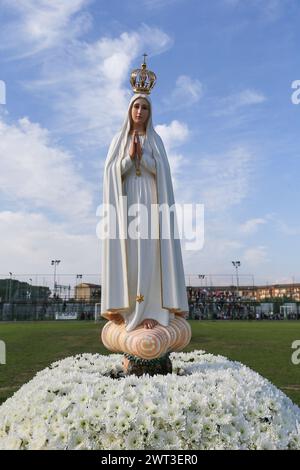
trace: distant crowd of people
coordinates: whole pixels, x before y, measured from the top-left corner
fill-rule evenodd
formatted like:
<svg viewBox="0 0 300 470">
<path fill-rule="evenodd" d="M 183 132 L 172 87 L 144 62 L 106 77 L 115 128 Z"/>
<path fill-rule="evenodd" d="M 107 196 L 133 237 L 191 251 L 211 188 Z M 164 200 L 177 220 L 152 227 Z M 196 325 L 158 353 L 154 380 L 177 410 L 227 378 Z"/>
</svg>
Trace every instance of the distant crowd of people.
<svg viewBox="0 0 300 470">
<path fill-rule="evenodd" d="M 232 302 L 236 300 L 236 291 L 232 291 L 228 290 L 224 291 L 216 291 L 200 287 L 199 288 L 195 287 L 190 287 L 192 288 L 188 288 L 188 301 L 197 303 L 202 302 L 219 302 L 223 303 L 227 302 Z"/>
<path fill-rule="evenodd" d="M 290 312 L 284 315 L 282 312 L 262 311 L 260 305 L 253 305 L 253 300 L 249 299 L 245 299 L 237 296 L 235 290 L 223 290 L 225 291 L 212 290 L 201 287 L 192 287 L 188 289 L 189 317 L 192 319 L 216 319 L 224 320 L 229 319 L 268 320 L 281 320 L 285 319 L 294 320 L 300 319 L 300 313 Z"/>
<path fill-rule="evenodd" d="M 94 318 L 94 314 L 91 312 L 81 312 L 79 316 L 79 319 L 82 320 L 93 320 Z"/>
<path fill-rule="evenodd" d="M 215 291 L 198 287 L 200 288 L 188 288 L 188 294 L 189 310 L 190 318 L 199 319 L 211 318 L 220 319 L 240 319 L 245 317 L 250 318 L 253 314 L 250 305 L 245 305 L 245 302 L 242 302 L 241 298 L 236 296 L 236 292 L 231 290 L 221 291 Z"/>
</svg>

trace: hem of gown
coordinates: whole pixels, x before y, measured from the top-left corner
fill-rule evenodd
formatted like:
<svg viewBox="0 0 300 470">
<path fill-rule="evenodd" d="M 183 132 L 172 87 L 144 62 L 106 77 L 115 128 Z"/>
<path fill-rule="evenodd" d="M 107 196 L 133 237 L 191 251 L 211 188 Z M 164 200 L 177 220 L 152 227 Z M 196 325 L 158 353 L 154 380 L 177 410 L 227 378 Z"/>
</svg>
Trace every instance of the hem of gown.
<svg viewBox="0 0 300 470">
<path fill-rule="evenodd" d="M 128 308 L 114 308 L 116 309 L 111 309 L 104 311 L 106 312 L 101 312 L 100 315 L 104 318 L 108 320 L 110 320 L 110 318 L 107 318 L 111 316 L 111 315 L 125 313 L 124 311 L 128 310 L 126 309 Z"/>
<path fill-rule="evenodd" d="M 111 309 L 104 312 L 100 314 L 101 316 L 102 317 L 110 321 L 111 319 L 111 315 L 117 314 L 121 314 L 123 317 L 125 323 L 126 325 L 126 320 L 122 314 L 124 314 L 128 313 L 128 308 L 119 308 L 117 309 Z M 173 314 L 184 314 L 188 313 L 188 310 L 183 310 L 179 308 L 171 308 L 161 307 L 164 308 L 166 310 L 168 310 L 168 313 Z M 161 325 L 164 326 L 168 326 L 166 325 Z"/>
</svg>

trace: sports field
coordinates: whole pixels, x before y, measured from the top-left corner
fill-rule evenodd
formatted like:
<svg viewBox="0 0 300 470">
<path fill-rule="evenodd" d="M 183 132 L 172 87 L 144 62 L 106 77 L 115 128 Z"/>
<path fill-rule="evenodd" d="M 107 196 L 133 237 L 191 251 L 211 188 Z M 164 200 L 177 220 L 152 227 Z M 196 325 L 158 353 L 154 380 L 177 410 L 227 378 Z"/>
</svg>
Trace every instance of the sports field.
<svg viewBox="0 0 300 470">
<path fill-rule="evenodd" d="M 300 405 L 300 365 L 293 365 L 291 361 L 292 350 L 291 346 L 293 341 L 300 340 L 300 322 L 289 321 L 265 322 L 254 321 L 250 322 L 238 321 L 191 321 L 193 336 L 192 340 L 186 351 L 201 349 L 211 353 L 223 355 L 233 360 L 240 361 L 267 378 L 286 393 L 294 402 Z M 66 322 L 46 322 L 0 323 L 0 340 L 5 341 L 7 352 L 6 365 L 0 365 L 0 403 L 10 396 L 23 384 L 28 381 L 40 370 L 46 367 L 55 361 L 73 355 L 85 352 L 107 354 L 99 339 L 100 330 L 104 323 L 64 321 Z"/>
</svg>

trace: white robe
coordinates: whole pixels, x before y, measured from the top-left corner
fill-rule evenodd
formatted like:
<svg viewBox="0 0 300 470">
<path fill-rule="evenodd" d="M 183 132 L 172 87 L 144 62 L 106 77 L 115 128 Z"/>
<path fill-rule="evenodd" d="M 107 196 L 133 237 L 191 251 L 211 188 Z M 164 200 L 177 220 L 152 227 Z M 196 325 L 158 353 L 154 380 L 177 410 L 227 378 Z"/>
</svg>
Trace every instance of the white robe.
<svg viewBox="0 0 300 470">
<path fill-rule="evenodd" d="M 103 183 L 103 204 L 114 208 L 116 215 L 116 226 L 113 221 L 115 215 L 110 211 L 105 222 L 107 226 L 116 228 L 116 236 L 107 236 L 102 239 L 101 316 L 110 319 L 111 314 L 118 313 L 123 315 L 127 323 L 126 330 L 131 332 L 144 318 L 156 319 L 166 326 L 174 313 L 188 312 L 188 306 L 183 267 L 180 240 L 174 234 L 174 227 L 177 223 L 176 217 L 170 219 L 172 235 L 166 238 L 161 234 L 165 226 L 162 222 L 162 214 L 159 215 L 159 240 L 127 240 L 127 208 L 124 200 L 125 190 L 130 199 L 136 203 L 142 197 L 148 205 L 150 200 L 158 203 L 160 207 L 166 206 L 170 209 L 174 204 L 174 194 L 168 158 L 161 138 L 154 130 L 152 122 L 152 107 L 150 98 L 142 94 L 136 94 L 130 101 L 127 114 L 122 129 L 112 140 L 105 163 Z M 141 164 L 141 170 L 144 176 L 139 177 L 139 183 L 135 178 L 128 153 L 128 136 L 130 129 L 129 111 L 133 101 L 140 97 L 147 99 L 150 106 L 150 115 L 146 129 L 145 152 Z M 134 297 L 136 293 L 145 297 L 143 301 L 134 303 Z M 151 174 L 155 160 L 156 179 Z M 126 165 L 130 165 L 127 169 L 129 173 L 126 177 Z M 157 247 L 159 247 L 159 256 L 157 256 Z M 146 170 L 147 162 L 151 165 Z M 131 254 L 129 262 L 128 250 Z"/>
<path fill-rule="evenodd" d="M 168 326 L 170 318 L 174 318 L 174 314 L 170 312 L 166 309 L 162 308 L 159 240 L 150 237 L 146 238 L 141 237 L 134 239 L 128 235 L 127 239 L 128 269 L 129 308 L 127 312 L 122 313 L 126 326 L 127 331 L 131 331 L 137 327 L 144 319 L 152 319 L 157 320 L 162 326 Z M 143 151 L 140 167 L 141 171 L 141 176 L 136 175 L 135 165 L 129 155 L 130 137 L 126 145 L 125 156 L 122 160 L 121 170 L 123 182 L 123 192 L 127 197 L 127 203 L 129 208 L 132 204 L 142 204 L 147 208 L 149 216 L 151 216 L 151 204 L 157 204 L 156 177 L 156 164 L 147 140 L 145 145 L 145 136 L 139 136 Z M 159 221 L 156 211 L 152 221 L 158 228 Z M 148 217 L 148 234 L 151 234 L 151 218 L 152 217 Z M 143 296 L 144 300 L 140 302 L 136 301 L 136 297 L 141 295 Z M 130 220 L 127 221 L 129 226 Z"/>
</svg>

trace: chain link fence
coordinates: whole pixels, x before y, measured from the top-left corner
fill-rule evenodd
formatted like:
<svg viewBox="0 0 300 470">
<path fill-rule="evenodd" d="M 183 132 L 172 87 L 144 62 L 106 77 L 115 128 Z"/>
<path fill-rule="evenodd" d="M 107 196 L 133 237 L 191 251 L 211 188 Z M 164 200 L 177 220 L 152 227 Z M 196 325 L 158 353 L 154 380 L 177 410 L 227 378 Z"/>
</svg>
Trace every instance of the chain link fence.
<svg viewBox="0 0 300 470">
<path fill-rule="evenodd" d="M 0 279 L 0 321 L 35 321 L 58 320 L 101 320 L 100 312 L 101 298 L 101 286 L 99 280 L 99 275 L 64 274 L 54 279 L 51 275 L 13 275 Z M 250 320 L 271 319 L 275 320 L 286 319 L 300 319 L 300 302 L 294 302 L 292 296 L 279 299 L 271 299 L 259 302 L 255 297 L 255 286 L 251 286 L 237 289 L 234 285 L 224 287 L 202 286 L 196 287 L 187 286 L 187 294 L 189 306 L 189 318 L 197 320 L 205 319 L 216 320 Z"/>
</svg>

